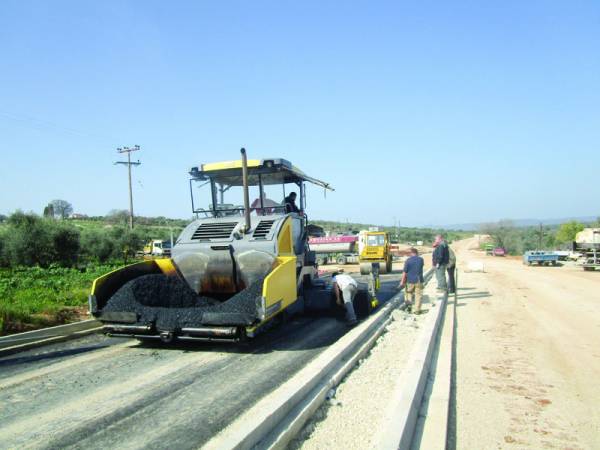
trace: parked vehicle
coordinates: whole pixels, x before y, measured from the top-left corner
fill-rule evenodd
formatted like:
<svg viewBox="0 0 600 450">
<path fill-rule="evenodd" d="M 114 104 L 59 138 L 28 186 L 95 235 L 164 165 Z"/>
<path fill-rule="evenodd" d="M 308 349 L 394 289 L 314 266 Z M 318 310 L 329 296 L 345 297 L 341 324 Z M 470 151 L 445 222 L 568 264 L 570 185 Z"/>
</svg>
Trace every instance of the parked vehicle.
<svg viewBox="0 0 600 450">
<path fill-rule="evenodd" d="M 146 244 L 143 249 L 143 257 L 170 257 L 171 253 L 171 242 L 168 240 L 161 240 L 153 239 Z"/>
<path fill-rule="evenodd" d="M 337 235 L 339 236 L 313 237 L 308 240 L 310 249 L 316 253 L 316 260 L 318 265 L 335 264 L 341 265 L 359 263 L 359 257 L 357 251 L 358 236 L 354 235 Z"/>
<path fill-rule="evenodd" d="M 501 247 L 497 247 L 493 249 L 492 254 L 494 256 L 506 256 L 507 253 L 505 248 Z"/>
<path fill-rule="evenodd" d="M 582 254 L 580 261 L 584 270 L 594 270 L 600 267 L 600 228 L 586 228 L 578 233 L 573 244 L 573 251 Z"/>
<path fill-rule="evenodd" d="M 540 266 L 545 265 L 556 265 L 558 261 L 559 256 L 555 252 L 543 251 L 527 251 L 523 256 L 523 264 L 530 265 L 534 263 Z"/>
</svg>

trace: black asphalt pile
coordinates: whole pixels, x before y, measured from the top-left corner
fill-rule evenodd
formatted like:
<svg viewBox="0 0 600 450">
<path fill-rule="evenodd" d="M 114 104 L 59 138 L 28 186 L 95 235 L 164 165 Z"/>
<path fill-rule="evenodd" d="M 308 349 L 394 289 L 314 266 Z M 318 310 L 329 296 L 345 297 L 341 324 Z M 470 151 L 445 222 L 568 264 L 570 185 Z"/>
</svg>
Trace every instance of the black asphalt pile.
<svg viewBox="0 0 600 450">
<path fill-rule="evenodd" d="M 219 303 L 212 298 L 199 296 L 186 282 L 177 277 L 158 274 L 152 274 L 139 277 L 127 283 L 123 287 L 117 294 L 122 293 L 128 295 L 133 295 L 136 301 L 145 306 L 175 308 L 204 307 Z"/>
<path fill-rule="evenodd" d="M 262 279 L 254 283 L 248 288 L 222 302 L 212 298 L 198 295 L 190 288 L 186 282 L 176 277 L 171 277 L 163 275 L 145 275 L 130 281 L 121 287 L 108 301 L 102 312 L 133 312 L 137 314 L 139 324 L 148 324 L 155 323 L 157 329 L 161 330 L 172 331 L 188 327 L 197 327 L 203 325 L 250 325 L 257 319 L 257 310 L 262 292 Z"/>
</svg>

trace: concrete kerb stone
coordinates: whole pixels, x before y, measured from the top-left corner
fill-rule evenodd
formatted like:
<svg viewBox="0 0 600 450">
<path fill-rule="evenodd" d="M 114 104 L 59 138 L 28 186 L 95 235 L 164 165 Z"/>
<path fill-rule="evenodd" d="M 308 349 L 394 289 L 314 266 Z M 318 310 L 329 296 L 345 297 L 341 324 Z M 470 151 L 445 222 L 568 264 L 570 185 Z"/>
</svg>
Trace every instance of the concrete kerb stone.
<svg viewBox="0 0 600 450">
<path fill-rule="evenodd" d="M 12 354 L 50 344 L 77 338 L 99 332 L 102 328 L 101 322 L 92 319 L 74 323 L 21 333 L 0 337 L 0 357 Z"/>
<path fill-rule="evenodd" d="M 445 450 L 448 444 L 449 430 L 450 405 L 452 390 L 455 323 L 457 293 L 448 300 L 436 341 L 436 345 L 432 357 L 431 367 L 429 371 L 428 382 L 422 402 L 418 421 L 412 442 L 412 449 L 436 449 Z"/>
<path fill-rule="evenodd" d="M 300 429 L 325 399 L 327 391 L 338 384 L 345 375 L 371 348 L 388 323 L 391 312 L 398 307 L 403 297 L 403 293 L 398 293 L 376 313 L 343 336 L 293 377 L 269 395 L 258 402 L 249 410 L 229 426 L 204 445 L 202 449 L 249 449 L 258 445 L 262 448 L 283 448 Z"/>
<path fill-rule="evenodd" d="M 410 449 L 419 413 L 424 392 L 427 384 L 430 365 L 436 339 L 447 301 L 447 295 L 441 295 L 437 298 L 434 285 L 430 285 L 425 289 L 425 293 L 431 300 L 430 312 L 424 323 L 423 328 L 418 338 L 417 343 L 410 355 L 407 365 L 394 390 L 382 425 L 375 435 L 377 443 L 374 448 L 382 450 L 397 449 Z"/>
<path fill-rule="evenodd" d="M 355 354 L 338 368 L 334 373 L 323 380 L 313 390 L 302 402 L 292 410 L 288 416 L 290 419 L 288 422 L 284 421 L 264 439 L 260 443 L 261 448 L 272 450 L 286 448 L 288 443 L 300 432 L 306 423 L 313 415 L 326 399 L 329 392 L 334 388 L 340 384 L 343 379 L 357 364 L 360 359 L 366 356 L 391 321 L 389 316 L 382 325 L 377 330 L 360 348 Z"/>
</svg>

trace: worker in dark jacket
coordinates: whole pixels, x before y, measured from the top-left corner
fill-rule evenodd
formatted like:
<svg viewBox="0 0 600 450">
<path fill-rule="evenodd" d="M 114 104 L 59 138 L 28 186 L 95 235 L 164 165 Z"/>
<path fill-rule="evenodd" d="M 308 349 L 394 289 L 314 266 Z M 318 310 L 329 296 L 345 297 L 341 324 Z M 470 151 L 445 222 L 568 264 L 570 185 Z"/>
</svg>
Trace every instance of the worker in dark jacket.
<svg viewBox="0 0 600 450">
<path fill-rule="evenodd" d="M 447 292 L 448 289 L 446 279 L 446 272 L 449 261 L 449 253 L 448 246 L 442 235 L 437 235 L 433 245 L 434 249 L 432 257 L 433 266 L 436 272 L 437 288 L 440 291 Z"/>
<path fill-rule="evenodd" d="M 423 258 L 418 255 L 418 251 L 414 248 L 410 248 L 410 252 L 411 256 L 405 261 L 400 288 L 405 287 L 405 302 L 408 308 L 412 308 L 412 313 L 417 314 L 421 314 L 421 305 L 423 285 L 424 280 L 423 273 L 424 262 Z"/>
<path fill-rule="evenodd" d="M 293 213 L 291 212 L 299 213 L 300 211 L 296 205 L 295 202 L 297 195 L 295 192 L 291 192 L 287 197 L 285 197 L 284 201 L 286 212 L 287 213 Z"/>
</svg>

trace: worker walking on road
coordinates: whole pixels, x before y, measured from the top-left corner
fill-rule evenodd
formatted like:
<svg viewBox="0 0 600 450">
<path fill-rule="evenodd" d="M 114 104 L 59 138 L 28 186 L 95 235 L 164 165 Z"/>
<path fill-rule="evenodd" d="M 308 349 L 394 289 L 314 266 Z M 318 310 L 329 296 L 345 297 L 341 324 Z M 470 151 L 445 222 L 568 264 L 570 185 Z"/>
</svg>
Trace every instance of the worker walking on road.
<svg viewBox="0 0 600 450">
<path fill-rule="evenodd" d="M 449 259 L 447 268 L 448 280 L 448 292 L 452 294 L 455 293 L 456 288 L 455 283 L 456 256 L 454 251 L 448 245 Z"/>
<path fill-rule="evenodd" d="M 422 257 L 418 256 L 418 252 L 416 248 L 411 248 L 410 251 L 411 256 L 405 262 L 400 288 L 406 287 L 405 294 L 405 301 L 414 314 L 421 314 L 421 305 L 423 286 L 424 281 L 423 274 L 424 261 Z"/>
<path fill-rule="evenodd" d="M 437 286 L 438 291 L 447 292 L 448 288 L 446 280 L 446 271 L 449 261 L 449 255 L 448 246 L 442 235 L 437 235 L 433 245 L 434 249 L 432 257 L 432 261 L 436 272 Z"/>
<path fill-rule="evenodd" d="M 353 305 L 353 301 L 358 289 L 358 285 L 355 279 L 348 275 L 335 272 L 332 275 L 333 288 L 336 296 L 336 301 L 338 305 L 345 304 L 346 314 L 346 320 L 348 325 L 352 326 L 356 324 L 357 320 Z"/>
</svg>

